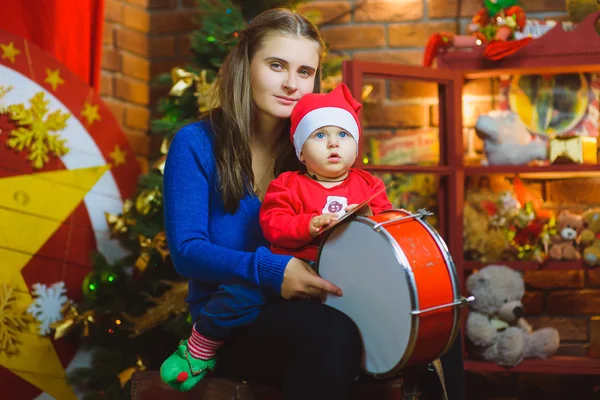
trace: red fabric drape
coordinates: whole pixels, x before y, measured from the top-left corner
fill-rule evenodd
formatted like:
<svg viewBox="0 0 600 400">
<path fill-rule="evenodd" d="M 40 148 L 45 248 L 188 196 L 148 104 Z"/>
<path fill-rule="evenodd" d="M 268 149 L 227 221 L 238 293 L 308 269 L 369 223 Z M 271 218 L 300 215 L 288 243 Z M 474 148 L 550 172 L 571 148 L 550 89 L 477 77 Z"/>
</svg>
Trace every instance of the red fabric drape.
<svg viewBox="0 0 600 400">
<path fill-rule="evenodd" d="M 52 54 L 68 68 L 97 90 L 99 86 L 104 8 L 104 0 L 11 0 L 3 2 L 0 17 L 0 29 L 7 31 L 25 38 Z"/>
</svg>

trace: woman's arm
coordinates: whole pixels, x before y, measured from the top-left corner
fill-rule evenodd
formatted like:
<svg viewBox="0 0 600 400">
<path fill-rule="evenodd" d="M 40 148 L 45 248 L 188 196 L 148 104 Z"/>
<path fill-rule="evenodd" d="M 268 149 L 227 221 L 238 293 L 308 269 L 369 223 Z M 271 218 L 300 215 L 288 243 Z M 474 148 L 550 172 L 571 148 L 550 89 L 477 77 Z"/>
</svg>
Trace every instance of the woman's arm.
<svg viewBox="0 0 600 400">
<path fill-rule="evenodd" d="M 166 232 L 171 255 L 177 272 L 185 278 L 207 282 L 220 283 L 236 281 L 247 281 L 264 286 L 269 286 L 280 293 L 285 267 L 292 257 L 272 254 L 269 249 L 260 246 L 255 253 L 231 250 L 211 243 L 208 232 L 209 218 L 209 201 L 211 193 L 218 189 L 215 183 L 216 169 L 212 160 L 212 146 L 210 140 L 201 123 L 185 126 L 175 136 L 170 147 L 164 173 L 164 203 Z"/>
</svg>

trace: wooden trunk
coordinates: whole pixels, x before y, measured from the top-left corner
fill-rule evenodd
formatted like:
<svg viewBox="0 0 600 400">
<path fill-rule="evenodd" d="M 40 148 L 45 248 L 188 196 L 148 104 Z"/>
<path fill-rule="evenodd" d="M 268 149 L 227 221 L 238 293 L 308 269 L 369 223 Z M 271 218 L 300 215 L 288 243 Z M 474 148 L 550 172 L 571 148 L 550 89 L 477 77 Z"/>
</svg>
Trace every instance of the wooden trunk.
<svg viewBox="0 0 600 400">
<path fill-rule="evenodd" d="M 277 387 L 258 384 L 251 384 L 238 380 L 218 378 L 206 378 L 196 387 L 192 391 L 184 393 L 172 389 L 161 380 L 158 371 L 136 372 L 132 377 L 131 388 L 131 400 L 162 400 L 166 399 L 173 400 L 279 400 L 280 396 Z M 393 380 L 358 383 L 358 389 L 359 395 L 357 400 L 404 400 L 404 378 L 398 378 Z"/>
</svg>

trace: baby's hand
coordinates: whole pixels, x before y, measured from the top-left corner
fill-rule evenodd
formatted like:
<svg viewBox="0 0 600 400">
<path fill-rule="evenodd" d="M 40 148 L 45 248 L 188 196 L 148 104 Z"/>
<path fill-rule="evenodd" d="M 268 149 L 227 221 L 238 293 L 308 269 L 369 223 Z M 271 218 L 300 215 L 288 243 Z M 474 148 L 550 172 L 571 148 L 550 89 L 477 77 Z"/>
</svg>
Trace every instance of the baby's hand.
<svg viewBox="0 0 600 400">
<path fill-rule="evenodd" d="M 332 213 L 326 213 L 312 218 L 310 224 L 310 233 L 313 237 L 318 235 L 322 229 L 324 227 L 337 220 L 339 215 Z"/>
<path fill-rule="evenodd" d="M 359 215 L 366 216 L 372 216 L 373 214 L 371 207 L 367 205 L 359 212 Z M 358 206 L 358 204 L 350 204 L 352 205 L 348 205 L 345 210 L 346 212 L 350 212 Z"/>
</svg>

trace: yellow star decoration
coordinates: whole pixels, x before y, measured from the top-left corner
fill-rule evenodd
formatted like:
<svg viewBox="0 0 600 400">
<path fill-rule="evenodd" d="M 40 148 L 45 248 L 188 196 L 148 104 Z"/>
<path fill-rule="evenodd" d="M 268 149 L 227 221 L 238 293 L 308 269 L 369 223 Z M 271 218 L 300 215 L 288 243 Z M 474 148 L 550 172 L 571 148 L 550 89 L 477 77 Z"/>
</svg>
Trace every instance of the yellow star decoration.
<svg viewBox="0 0 600 400">
<path fill-rule="evenodd" d="M 109 156 L 113 161 L 115 166 L 125 164 L 126 160 L 126 155 L 127 153 L 121 150 L 117 144 L 114 149 L 110 154 L 109 152 Z"/>
<path fill-rule="evenodd" d="M 14 42 L 11 41 L 8 45 L 4 44 L 0 44 L 0 48 L 1 48 L 3 53 L 2 55 L 2 59 L 7 59 L 13 64 L 14 64 L 16 60 L 15 61 L 16 56 L 20 54 L 21 52 L 22 51 L 14 47 Z"/>
<path fill-rule="evenodd" d="M 49 84 L 52 88 L 55 92 L 58 86 L 59 85 L 64 84 L 64 80 L 60 76 L 60 69 L 52 70 L 48 68 L 47 67 L 46 72 L 47 76 L 44 82 Z"/>
<path fill-rule="evenodd" d="M 87 102 L 84 104 L 84 108 L 81 114 L 82 116 L 86 118 L 88 125 L 92 125 L 95 121 L 99 121 L 102 119 L 101 118 L 98 112 L 98 105 L 93 105 Z"/>
<path fill-rule="evenodd" d="M 33 300 L 21 271 L 81 202 L 85 196 L 108 169 L 108 165 L 96 167 L 48 172 L 4 178 L 0 178 L 0 236 L 1 240 L 0 257 L 2 264 L 0 271 L 0 280 L 14 288 L 15 305 L 27 307 Z M 0 365 L 57 399 L 72 400 L 78 399 L 67 381 L 65 371 L 50 339 L 39 335 L 39 327 L 32 323 L 19 335 L 18 354 L 10 354 L 0 351 Z M 50 195 L 53 201 L 47 201 Z"/>
</svg>

